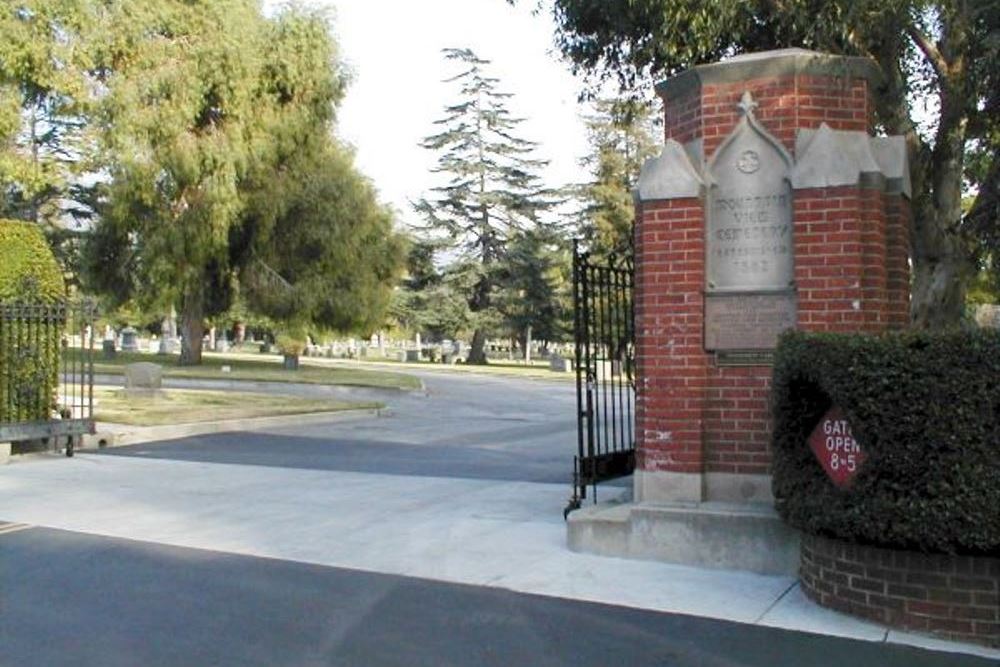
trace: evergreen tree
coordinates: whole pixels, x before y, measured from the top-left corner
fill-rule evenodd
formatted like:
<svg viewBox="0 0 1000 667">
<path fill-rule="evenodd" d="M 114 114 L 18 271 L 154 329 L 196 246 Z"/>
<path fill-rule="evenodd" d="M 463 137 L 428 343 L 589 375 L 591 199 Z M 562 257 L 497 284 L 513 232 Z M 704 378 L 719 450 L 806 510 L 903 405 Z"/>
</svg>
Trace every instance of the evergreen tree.
<svg viewBox="0 0 1000 667">
<path fill-rule="evenodd" d="M 458 86 L 458 101 L 445 107 L 445 116 L 435 123 L 441 130 L 422 141 L 422 147 L 439 153 L 436 172 L 447 176 L 447 183 L 432 190 L 432 194 L 418 202 L 416 208 L 426 221 L 424 229 L 447 246 L 445 252 L 457 253 L 456 266 L 472 279 L 471 291 L 467 297 L 469 308 L 476 321 L 469 356 L 469 363 L 486 363 L 485 342 L 488 331 L 501 320 L 494 304 L 496 291 L 501 281 L 509 244 L 521 232 L 535 228 L 539 223 L 539 214 L 554 205 L 552 193 L 543 189 L 538 173 L 547 163 L 532 156 L 538 144 L 516 136 L 522 119 L 513 117 L 507 107 L 510 94 L 498 90 L 499 81 L 486 73 L 489 61 L 480 58 L 469 49 L 445 49 L 444 57 L 462 67 L 461 73 L 445 81 Z"/>
<path fill-rule="evenodd" d="M 510 246 L 506 266 L 507 275 L 499 304 L 507 327 L 519 344 L 522 351 L 526 349 L 529 330 L 532 339 L 547 342 L 561 342 L 567 339 L 572 328 L 572 268 L 570 248 L 562 236 L 551 229 L 541 228 L 520 233 Z"/>
<path fill-rule="evenodd" d="M 327 143 L 335 104 L 342 98 L 345 82 L 326 23 L 320 16 L 290 8 L 269 21 L 253 0 L 218 0 L 211 2 L 162 1 L 106 5 L 96 46 L 98 72 L 106 90 L 99 115 L 103 156 L 110 179 L 108 202 L 89 249 L 90 274 L 97 289 L 122 299 L 135 294 L 145 303 L 179 304 L 183 337 L 181 364 L 200 363 L 204 320 L 231 306 L 240 272 L 259 264 L 260 238 L 275 238 L 274 229 L 288 224 L 282 212 L 289 208 L 281 176 L 294 169 L 301 179 L 310 158 L 334 149 Z M 308 220 L 325 226 L 330 221 L 319 216 Z M 324 260 L 305 254 L 302 262 Z M 313 202 L 318 208 L 336 202 Z M 304 248 L 289 238 L 289 247 Z"/>
<path fill-rule="evenodd" d="M 404 239 L 393 230 L 393 214 L 377 201 L 374 187 L 356 170 L 351 152 L 331 141 L 327 146 L 301 155 L 271 177 L 271 186 L 254 193 L 245 207 L 252 212 L 231 237 L 251 233 L 245 255 L 239 258 L 238 286 L 251 312 L 267 316 L 291 330 L 318 329 L 341 333 L 355 331 L 367 335 L 382 325 L 403 260 Z M 242 239 L 233 243 L 231 252 L 237 256 Z"/>
<path fill-rule="evenodd" d="M 94 168 L 88 153 L 92 146 L 88 129 L 94 95 L 89 76 L 91 64 L 89 38 L 95 26 L 96 6 L 93 0 L 34 0 L 8 2 L 0 12 L 0 217 L 17 218 L 39 223 L 64 269 L 75 283 L 79 236 L 94 212 L 95 189 L 83 176 Z"/>
<path fill-rule="evenodd" d="M 583 207 L 581 232 L 588 249 L 595 258 L 613 255 L 622 258 L 631 258 L 634 253 L 634 205 L 632 191 L 636 184 L 643 162 L 654 154 L 657 143 L 654 138 L 651 105 L 637 100 L 599 100 L 596 105 L 596 113 L 586 119 L 591 152 L 582 162 L 589 169 L 593 180 L 582 188 Z"/>
</svg>

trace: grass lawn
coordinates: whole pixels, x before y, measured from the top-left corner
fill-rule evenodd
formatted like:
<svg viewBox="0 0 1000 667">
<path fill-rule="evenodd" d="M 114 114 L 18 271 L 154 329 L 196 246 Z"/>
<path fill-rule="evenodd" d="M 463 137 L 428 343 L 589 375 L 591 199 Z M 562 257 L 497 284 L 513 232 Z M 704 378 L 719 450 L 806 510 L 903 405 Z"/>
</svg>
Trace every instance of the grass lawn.
<svg viewBox="0 0 1000 667">
<path fill-rule="evenodd" d="M 142 361 L 160 364 L 164 370 L 164 377 L 179 378 L 221 379 L 352 386 L 401 389 L 406 390 L 419 389 L 421 385 L 418 379 L 407 374 L 393 371 L 378 371 L 340 366 L 311 364 L 309 359 L 301 357 L 299 371 L 288 371 L 283 369 L 280 357 L 262 355 L 262 359 L 248 359 L 246 355 L 204 354 L 201 366 L 177 366 L 177 355 L 163 356 L 141 353 L 118 352 L 114 359 L 105 359 L 99 349 L 94 351 L 94 371 L 98 374 L 123 375 L 125 364 Z M 80 350 L 69 350 L 78 360 L 82 357 Z M 223 372 L 222 366 L 230 366 L 230 372 Z"/>
<path fill-rule="evenodd" d="M 94 388 L 96 421 L 142 426 L 205 422 L 283 415 L 383 407 L 377 402 L 349 402 L 320 399 L 306 399 L 299 397 L 229 391 L 187 390 L 173 389 L 165 390 L 155 396 L 129 397 L 120 389 Z"/>
<path fill-rule="evenodd" d="M 576 380 L 576 372 L 559 373 L 550 370 L 548 361 L 533 363 L 529 365 L 513 361 L 495 360 L 486 365 L 449 364 L 433 363 L 427 361 L 415 362 L 400 362 L 394 359 L 370 357 L 358 361 L 366 363 L 384 364 L 389 367 L 410 368 L 414 370 L 492 375 L 518 378 L 570 382 Z"/>
</svg>

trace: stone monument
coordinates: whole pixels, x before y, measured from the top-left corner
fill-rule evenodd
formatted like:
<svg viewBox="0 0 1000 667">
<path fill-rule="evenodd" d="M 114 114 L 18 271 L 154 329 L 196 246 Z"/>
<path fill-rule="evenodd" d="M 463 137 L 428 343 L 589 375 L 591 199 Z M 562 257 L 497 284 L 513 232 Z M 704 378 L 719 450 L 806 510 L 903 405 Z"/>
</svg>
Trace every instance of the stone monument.
<svg viewBox="0 0 1000 667">
<path fill-rule="evenodd" d="M 631 521 L 632 536 L 618 549 L 603 545 L 585 516 L 571 515 L 570 545 L 585 550 L 773 572 L 798 565 L 771 507 L 769 396 L 772 354 L 779 334 L 786 329 L 878 332 L 907 325 L 909 305 L 908 235 L 910 182 L 903 137 L 875 137 L 872 93 L 880 72 L 871 60 L 789 49 L 741 56 L 686 71 L 656 86 L 665 108 L 665 142 L 661 155 L 644 164 L 637 189 L 635 308 L 638 381 L 636 389 L 636 465 L 632 511 L 616 510 L 621 521 Z M 720 535 L 729 535 L 746 553 L 759 549 L 750 559 L 701 553 Z M 723 522 L 697 509 L 713 502 L 736 508 Z M 672 530 L 650 525 L 653 506 Z M 680 534 L 693 538 L 688 546 L 664 546 Z"/>
</svg>

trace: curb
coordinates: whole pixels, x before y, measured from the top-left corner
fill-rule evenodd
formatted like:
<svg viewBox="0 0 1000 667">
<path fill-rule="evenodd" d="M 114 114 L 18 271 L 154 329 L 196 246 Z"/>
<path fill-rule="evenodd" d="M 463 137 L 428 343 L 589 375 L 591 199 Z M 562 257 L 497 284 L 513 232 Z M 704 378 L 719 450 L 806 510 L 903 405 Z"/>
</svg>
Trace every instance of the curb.
<svg viewBox="0 0 1000 667">
<path fill-rule="evenodd" d="M 378 417 L 386 414 L 386 408 L 363 408 L 359 409 L 287 415 L 160 426 L 131 426 L 118 424 L 100 423 L 95 435 L 85 435 L 79 449 L 86 450 L 115 447 L 181 438 L 191 436 L 227 432 L 244 431 L 276 427 L 345 421 L 367 417 Z"/>
</svg>

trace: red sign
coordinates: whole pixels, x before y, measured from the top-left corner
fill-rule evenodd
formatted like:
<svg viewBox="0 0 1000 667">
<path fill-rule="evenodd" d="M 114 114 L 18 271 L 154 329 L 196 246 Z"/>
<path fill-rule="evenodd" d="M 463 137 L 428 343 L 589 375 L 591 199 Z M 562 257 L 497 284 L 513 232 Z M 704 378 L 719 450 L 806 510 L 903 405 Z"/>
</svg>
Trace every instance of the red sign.
<svg viewBox="0 0 1000 667">
<path fill-rule="evenodd" d="M 864 461 L 864 453 L 860 444 L 853 437 L 851 429 L 840 408 L 832 407 L 819 422 L 809 437 L 808 442 L 813 452 L 834 484 L 842 488 L 850 485 L 856 473 Z"/>
</svg>

